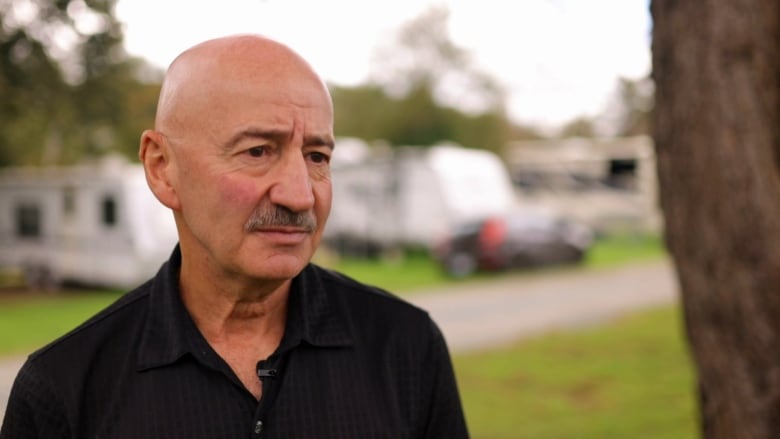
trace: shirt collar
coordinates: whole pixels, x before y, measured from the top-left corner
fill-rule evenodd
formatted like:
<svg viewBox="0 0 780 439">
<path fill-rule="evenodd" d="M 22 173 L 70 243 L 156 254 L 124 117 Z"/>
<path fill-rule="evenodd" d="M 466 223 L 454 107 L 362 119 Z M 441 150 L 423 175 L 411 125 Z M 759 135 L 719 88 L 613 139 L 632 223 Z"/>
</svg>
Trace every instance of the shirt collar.
<svg viewBox="0 0 780 439">
<path fill-rule="evenodd" d="M 293 279 L 288 306 L 288 319 L 285 337 L 289 336 L 291 344 L 299 336 L 300 340 L 319 347 L 334 347 L 349 346 L 353 344 L 352 327 L 346 308 L 342 302 L 343 298 L 338 291 L 329 291 L 325 286 L 323 279 L 324 269 L 309 263 L 300 274 Z"/>
<path fill-rule="evenodd" d="M 137 368 L 141 370 L 171 364 L 188 354 L 201 359 L 215 354 L 196 326 L 181 300 L 178 282 L 181 263 L 181 252 L 177 245 L 169 259 L 161 268 L 150 284 L 147 318 L 140 341 Z M 289 296 L 287 326 L 279 350 L 289 350 L 303 342 L 321 348 L 349 346 L 353 344 L 352 327 L 340 297 L 336 292 L 326 290 L 322 277 L 324 270 L 309 263 L 300 274 L 293 279 Z"/>
</svg>

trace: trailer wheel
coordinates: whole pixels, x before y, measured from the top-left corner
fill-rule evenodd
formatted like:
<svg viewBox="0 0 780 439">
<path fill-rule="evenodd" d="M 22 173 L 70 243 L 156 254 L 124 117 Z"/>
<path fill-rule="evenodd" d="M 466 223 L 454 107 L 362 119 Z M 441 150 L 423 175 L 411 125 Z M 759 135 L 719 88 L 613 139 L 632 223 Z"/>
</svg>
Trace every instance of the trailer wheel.
<svg viewBox="0 0 780 439">
<path fill-rule="evenodd" d="M 473 255 L 463 252 L 458 252 L 451 255 L 446 259 L 446 270 L 449 275 L 455 277 L 466 277 L 477 271 L 477 264 Z"/>
</svg>

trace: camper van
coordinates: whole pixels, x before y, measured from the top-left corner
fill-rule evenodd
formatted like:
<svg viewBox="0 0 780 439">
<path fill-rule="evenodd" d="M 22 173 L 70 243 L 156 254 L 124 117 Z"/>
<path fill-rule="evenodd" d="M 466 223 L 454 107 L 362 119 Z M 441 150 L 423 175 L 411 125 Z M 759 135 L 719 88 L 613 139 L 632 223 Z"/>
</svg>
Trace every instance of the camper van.
<svg viewBox="0 0 780 439">
<path fill-rule="evenodd" d="M 501 159 L 492 152 L 467 148 L 454 144 L 442 144 L 426 148 L 414 147 L 402 147 L 373 150 L 369 153 L 356 154 L 354 141 L 349 144 L 350 156 L 359 158 L 340 161 L 340 142 L 337 141 L 332 168 L 333 204 L 324 235 L 325 243 L 342 253 L 352 253 L 373 256 L 387 249 L 415 247 L 429 250 L 453 228 L 462 223 L 509 211 L 515 204 L 515 196 L 510 176 Z"/>
<path fill-rule="evenodd" d="M 657 197 L 657 182 L 652 139 L 646 136 L 611 138 L 567 138 L 511 142 L 506 146 L 509 169 L 523 201 L 551 207 L 588 225 L 600 235 L 608 235 L 624 233 L 657 233 L 662 227 L 662 216 Z"/>
<path fill-rule="evenodd" d="M 170 255 L 177 241 L 176 229 L 171 212 L 157 201 L 147 186 L 142 166 L 115 158 L 109 158 L 96 164 L 67 167 L 9 168 L 0 171 L 0 269 L 21 271 L 29 285 L 37 287 L 50 287 L 66 282 L 107 287 L 130 288 L 138 285 L 153 275 Z"/>
</svg>

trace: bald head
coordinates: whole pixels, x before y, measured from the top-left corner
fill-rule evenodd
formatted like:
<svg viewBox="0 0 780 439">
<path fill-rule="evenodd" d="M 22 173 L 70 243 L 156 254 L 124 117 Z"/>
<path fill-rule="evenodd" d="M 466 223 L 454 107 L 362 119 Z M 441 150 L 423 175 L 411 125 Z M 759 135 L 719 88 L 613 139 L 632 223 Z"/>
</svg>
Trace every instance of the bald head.
<svg viewBox="0 0 780 439">
<path fill-rule="evenodd" d="M 167 71 L 161 90 L 155 121 L 156 129 L 172 136 L 183 130 L 188 130 L 207 114 L 219 110 L 219 105 L 226 104 L 217 98 L 226 90 L 257 89 L 278 89 L 287 86 L 328 94 L 327 88 L 309 64 L 299 55 L 283 44 L 259 35 L 237 35 L 206 41 L 185 51 L 174 60 Z"/>
</svg>

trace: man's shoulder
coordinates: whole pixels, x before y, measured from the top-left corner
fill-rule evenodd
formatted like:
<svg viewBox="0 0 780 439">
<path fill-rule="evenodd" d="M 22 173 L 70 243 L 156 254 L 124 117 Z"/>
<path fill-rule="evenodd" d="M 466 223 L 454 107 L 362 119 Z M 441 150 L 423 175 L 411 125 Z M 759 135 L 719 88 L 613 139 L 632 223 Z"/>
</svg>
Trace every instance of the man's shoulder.
<svg viewBox="0 0 780 439">
<path fill-rule="evenodd" d="M 56 360 L 61 357 L 72 359 L 73 355 L 89 356 L 89 351 L 98 350 L 103 343 L 124 342 L 124 337 L 131 338 L 124 333 L 133 332 L 144 319 L 141 314 L 145 313 L 145 306 L 150 290 L 150 281 L 129 292 L 122 295 L 118 299 L 63 335 L 34 352 L 29 356 L 29 362 L 44 361 Z"/>
<path fill-rule="evenodd" d="M 310 269 L 314 275 L 318 277 L 330 294 L 340 294 L 348 303 L 354 303 L 361 306 L 374 305 L 381 308 L 384 312 L 388 311 L 388 308 L 400 312 L 404 312 L 427 315 L 427 312 L 412 304 L 401 297 L 378 286 L 367 284 L 357 280 L 341 272 L 325 268 L 314 264 L 310 264 Z"/>
<path fill-rule="evenodd" d="M 439 331 L 427 311 L 392 293 L 379 287 L 366 284 L 337 271 L 327 269 L 312 264 L 310 270 L 322 284 L 326 293 L 338 301 L 357 332 L 365 334 L 402 335 L 416 334 L 421 337 L 425 334 L 434 335 Z"/>
</svg>

